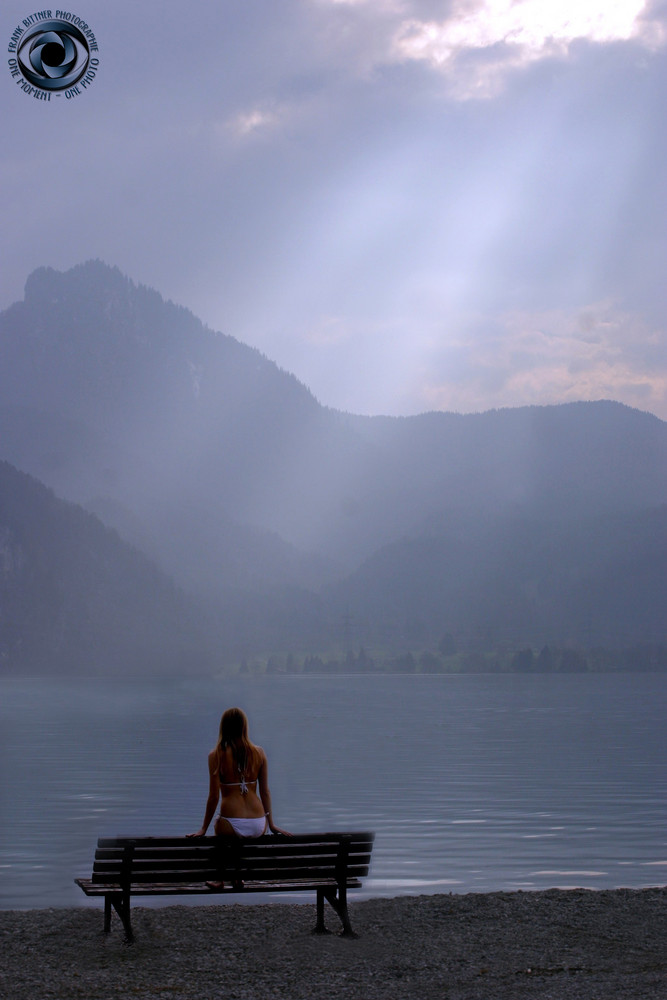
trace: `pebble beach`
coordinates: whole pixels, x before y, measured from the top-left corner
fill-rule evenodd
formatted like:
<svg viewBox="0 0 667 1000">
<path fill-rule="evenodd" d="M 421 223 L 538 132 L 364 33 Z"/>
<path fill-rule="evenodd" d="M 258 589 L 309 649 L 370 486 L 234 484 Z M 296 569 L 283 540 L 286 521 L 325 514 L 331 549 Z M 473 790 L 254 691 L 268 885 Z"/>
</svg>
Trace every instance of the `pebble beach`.
<svg viewBox="0 0 667 1000">
<path fill-rule="evenodd" d="M 176 1000 L 293 1000 L 445 998 L 449 1000 L 656 1000 L 667 1000 L 667 888 L 596 891 L 578 889 L 369 899 L 350 904 L 351 919 L 358 938 L 339 937 L 337 917 L 327 908 L 327 922 L 333 933 L 324 937 L 310 934 L 315 920 L 315 902 L 242 905 L 232 902 L 208 906 L 165 905 L 159 908 L 132 906 L 135 943 L 127 946 L 115 914 L 110 934 L 102 933 L 102 906 L 20 911 L 0 911 L 0 996 L 17 1000 L 45 1000 L 49 998 Z"/>
</svg>

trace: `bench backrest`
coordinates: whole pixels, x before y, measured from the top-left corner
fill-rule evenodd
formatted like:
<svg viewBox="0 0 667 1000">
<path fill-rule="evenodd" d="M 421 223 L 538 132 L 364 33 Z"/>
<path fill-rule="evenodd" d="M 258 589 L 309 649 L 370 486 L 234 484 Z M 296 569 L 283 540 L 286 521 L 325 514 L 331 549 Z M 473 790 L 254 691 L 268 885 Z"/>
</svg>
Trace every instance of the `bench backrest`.
<svg viewBox="0 0 667 1000">
<path fill-rule="evenodd" d="M 251 840 L 233 841 L 229 838 L 100 838 L 96 851 L 92 879 L 93 883 L 155 883 L 198 882 L 227 878 L 268 881 L 334 879 L 352 883 L 368 874 L 374 834 L 369 832 L 337 833 L 296 835 L 291 837 L 267 836 Z"/>
</svg>

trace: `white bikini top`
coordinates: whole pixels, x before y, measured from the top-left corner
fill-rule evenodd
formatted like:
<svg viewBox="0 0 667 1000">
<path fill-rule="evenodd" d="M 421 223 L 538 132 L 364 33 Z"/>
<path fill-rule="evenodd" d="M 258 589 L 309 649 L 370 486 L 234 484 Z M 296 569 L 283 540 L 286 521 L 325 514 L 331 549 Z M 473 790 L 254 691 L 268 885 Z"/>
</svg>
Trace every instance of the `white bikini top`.
<svg viewBox="0 0 667 1000">
<path fill-rule="evenodd" d="M 240 782 L 225 782 L 220 779 L 220 784 L 229 787 L 239 787 L 242 794 L 246 794 L 249 790 L 249 784 L 255 784 L 258 779 L 251 779 L 248 783 L 244 777 Z"/>
</svg>

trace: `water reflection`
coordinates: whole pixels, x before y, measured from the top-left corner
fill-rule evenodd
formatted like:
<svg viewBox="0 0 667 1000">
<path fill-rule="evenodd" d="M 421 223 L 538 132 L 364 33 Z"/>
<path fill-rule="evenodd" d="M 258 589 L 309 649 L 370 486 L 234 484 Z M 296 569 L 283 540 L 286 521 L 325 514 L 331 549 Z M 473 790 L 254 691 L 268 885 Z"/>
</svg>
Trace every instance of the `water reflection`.
<svg viewBox="0 0 667 1000">
<path fill-rule="evenodd" d="M 276 820 L 285 827 L 301 831 L 368 828 L 377 831 L 376 852 L 365 895 L 546 887 L 576 884 L 590 887 L 637 886 L 664 882 L 666 798 L 665 676 L 639 675 L 416 677 L 268 677 L 163 685 L 0 681 L 2 736 L 0 811 L 1 906 L 10 907 L 85 904 L 72 878 L 88 872 L 96 839 L 100 834 L 184 834 L 200 824 L 207 790 L 206 754 L 215 741 L 221 710 L 235 702 L 247 708 L 252 735 L 269 753 Z"/>
</svg>

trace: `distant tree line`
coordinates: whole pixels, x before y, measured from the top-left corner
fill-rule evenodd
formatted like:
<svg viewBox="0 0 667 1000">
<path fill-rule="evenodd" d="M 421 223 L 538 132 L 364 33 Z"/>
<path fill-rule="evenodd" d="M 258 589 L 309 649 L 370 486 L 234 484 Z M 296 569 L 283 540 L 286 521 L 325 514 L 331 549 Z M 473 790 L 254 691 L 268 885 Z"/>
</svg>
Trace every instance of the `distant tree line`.
<svg viewBox="0 0 667 1000">
<path fill-rule="evenodd" d="M 363 647 L 340 654 L 311 653 L 299 656 L 291 653 L 285 655 L 273 654 L 266 658 L 242 659 L 239 668 L 239 673 L 296 674 L 401 673 L 406 674 L 483 673 L 572 673 L 629 671 L 642 672 L 667 670 L 667 646 L 660 644 L 640 644 L 621 649 L 593 648 L 587 649 L 568 646 L 545 645 L 539 650 L 528 647 L 513 649 L 501 647 L 485 651 L 478 650 L 458 651 L 450 635 L 445 636 L 434 650 L 368 653 Z"/>
</svg>

